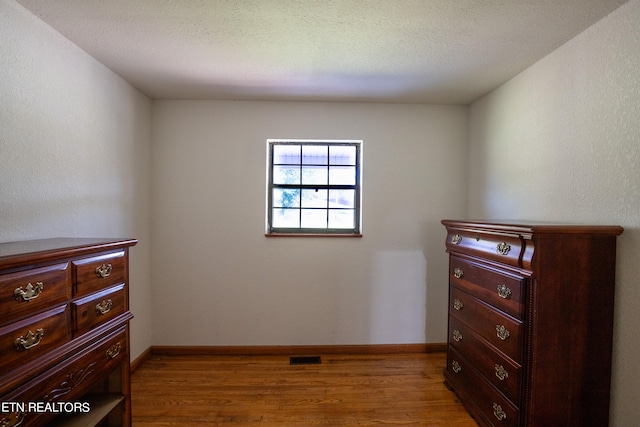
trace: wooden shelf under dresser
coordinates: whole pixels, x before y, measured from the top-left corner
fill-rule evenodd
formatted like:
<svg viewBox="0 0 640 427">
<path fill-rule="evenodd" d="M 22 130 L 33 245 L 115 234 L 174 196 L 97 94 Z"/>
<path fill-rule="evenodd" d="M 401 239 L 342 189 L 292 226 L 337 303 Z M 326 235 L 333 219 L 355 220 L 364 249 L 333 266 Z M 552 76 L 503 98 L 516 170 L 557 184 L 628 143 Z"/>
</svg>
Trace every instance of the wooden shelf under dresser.
<svg viewBox="0 0 640 427">
<path fill-rule="evenodd" d="M 0 244 L 0 427 L 21 426 L 131 426 L 129 334 L 129 320 L 133 317 L 129 310 L 128 283 L 129 248 L 138 242 L 134 239 L 57 238 Z"/>
<path fill-rule="evenodd" d="M 446 249 L 449 254 L 449 329 L 447 366 L 444 372 L 445 384 L 457 393 L 464 405 L 481 426 L 530 427 L 567 426 L 607 426 L 609 413 L 615 272 L 616 238 L 624 230 L 617 226 L 574 226 L 558 224 L 442 220 L 447 230 Z"/>
</svg>

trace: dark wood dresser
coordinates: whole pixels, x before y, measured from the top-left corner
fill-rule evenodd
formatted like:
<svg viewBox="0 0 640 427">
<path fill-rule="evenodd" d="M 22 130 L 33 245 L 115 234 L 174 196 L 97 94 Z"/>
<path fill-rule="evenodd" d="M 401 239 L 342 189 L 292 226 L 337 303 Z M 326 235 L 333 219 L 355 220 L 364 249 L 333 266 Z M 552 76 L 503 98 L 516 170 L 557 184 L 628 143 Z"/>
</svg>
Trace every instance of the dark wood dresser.
<svg viewBox="0 0 640 427">
<path fill-rule="evenodd" d="M 128 249 L 138 242 L 133 239 L 103 239 L 57 238 L 51 239 L 0 244 L 0 427 L 57 425 L 70 426 L 127 426 L 131 425 L 130 394 L 129 321 L 133 316 L 128 309 Z"/>
<path fill-rule="evenodd" d="M 616 246 L 616 238 L 624 229 L 616 226 L 570 226 L 566 225 L 442 220 L 447 230 L 446 247 L 449 254 L 449 328 L 447 366 L 444 373 L 446 385 L 456 392 L 465 406 L 481 426 L 536 427 L 561 426 L 607 426 L 609 413 Z"/>
</svg>

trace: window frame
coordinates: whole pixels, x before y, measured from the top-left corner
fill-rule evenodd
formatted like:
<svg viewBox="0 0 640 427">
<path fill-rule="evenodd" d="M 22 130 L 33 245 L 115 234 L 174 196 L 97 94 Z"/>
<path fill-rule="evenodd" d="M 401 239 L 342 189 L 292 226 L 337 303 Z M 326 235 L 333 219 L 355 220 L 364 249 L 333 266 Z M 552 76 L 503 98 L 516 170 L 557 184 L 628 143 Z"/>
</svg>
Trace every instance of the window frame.
<svg viewBox="0 0 640 427">
<path fill-rule="evenodd" d="M 266 216 L 265 235 L 270 236 L 329 236 L 362 237 L 362 140 L 318 140 L 296 139 L 267 139 Z M 324 146 L 354 146 L 356 150 L 355 167 L 355 185 L 331 184 L 301 184 L 274 184 L 273 179 L 274 164 L 273 149 L 277 145 Z M 329 190 L 348 189 L 354 189 L 354 228 L 329 228 L 328 223 L 326 228 L 322 227 L 311 227 L 303 228 L 301 222 L 299 227 L 273 227 L 273 196 L 274 188 L 307 190 L 312 189 L 325 189 Z M 331 166 L 330 159 L 327 159 L 327 169 Z M 301 156 L 300 167 L 302 168 L 304 164 Z M 327 215 L 331 209 L 326 207 Z M 300 206 L 300 214 L 302 214 L 302 207 Z"/>
</svg>

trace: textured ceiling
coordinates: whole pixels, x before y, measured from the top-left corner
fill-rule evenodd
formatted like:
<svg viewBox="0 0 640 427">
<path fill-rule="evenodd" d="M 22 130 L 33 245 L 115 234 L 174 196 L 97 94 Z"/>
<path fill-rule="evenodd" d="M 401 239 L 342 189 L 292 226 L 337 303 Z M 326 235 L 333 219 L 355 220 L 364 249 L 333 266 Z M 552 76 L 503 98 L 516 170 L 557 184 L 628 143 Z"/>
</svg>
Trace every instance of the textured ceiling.
<svg viewBox="0 0 640 427">
<path fill-rule="evenodd" d="M 320 100 L 468 104 L 505 82 L 623 4 L 627 0 L 54 0 L 16 0 L 22 5 L 151 98 Z"/>
</svg>

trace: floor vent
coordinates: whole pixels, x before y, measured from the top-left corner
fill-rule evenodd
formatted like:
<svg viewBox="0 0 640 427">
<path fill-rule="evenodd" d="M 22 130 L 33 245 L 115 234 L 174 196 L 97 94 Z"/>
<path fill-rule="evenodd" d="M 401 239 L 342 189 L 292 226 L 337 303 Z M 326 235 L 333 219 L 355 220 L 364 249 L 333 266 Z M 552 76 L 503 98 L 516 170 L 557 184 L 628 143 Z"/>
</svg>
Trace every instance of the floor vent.
<svg viewBox="0 0 640 427">
<path fill-rule="evenodd" d="M 321 360 L 320 356 L 292 356 L 294 357 L 290 357 L 290 365 L 315 364 L 320 364 Z"/>
</svg>

